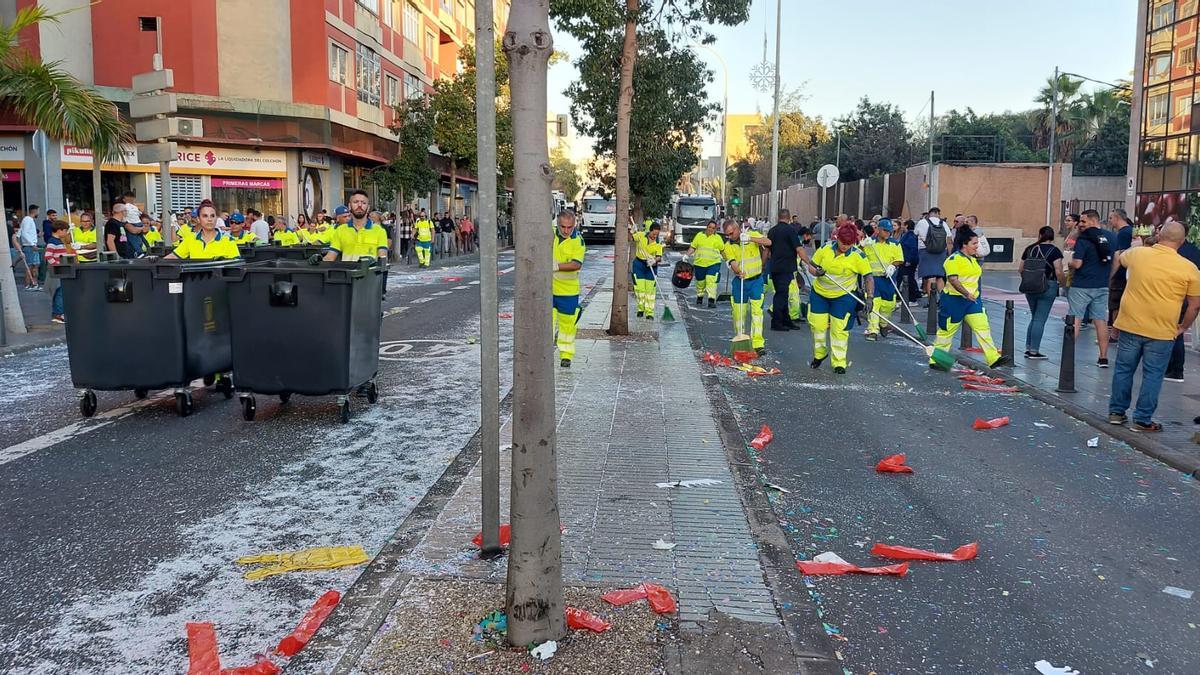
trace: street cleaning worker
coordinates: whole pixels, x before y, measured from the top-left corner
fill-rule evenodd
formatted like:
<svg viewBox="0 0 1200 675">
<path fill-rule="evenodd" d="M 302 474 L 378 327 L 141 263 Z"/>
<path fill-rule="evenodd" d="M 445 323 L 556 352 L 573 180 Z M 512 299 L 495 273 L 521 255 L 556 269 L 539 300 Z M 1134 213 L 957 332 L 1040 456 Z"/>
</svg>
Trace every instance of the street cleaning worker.
<svg viewBox="0 0 1200 675">
<path fill-rule="evenodd" d="M 743 226 L 733 219 L 726 219 L 723 224 L 725 240 L 722 254 L 735 276 L 731 284 L 731 296 L 732 314 L 735 334 L 749 333 L 753 347 L 760 356 L 766 353 L 763 332 L 763 312 L 762 308 L 764 291 L 763 266 L 764 249 L 769 249 L 771 240 L 751 229 L 749 225 Z M 749 315 L 748 330 L 745 323 Z"/>
<path fill-rule="evenodd" d="M 369 220 L 369 196 L 364 190 L 355 190 L 350 195 L 348 211 L 349 221 L 334 228 L 331 236 L 330 251 L 323 256 L 325 261 L 341 260 L 347 262 L 353 262 L 365 257 L 379 258 L 386 261 L 388 248 L 386 230 L 380 225 L 376 225 Z"/>
<path fill-rule="evenodd" d="M 968 226 L 956 230 L 952 253 L 943 264 L 947 282 L 938 307 L 938 329 L 934 348 L 949 352 L 954 337 L 964 321 L 970 326 L 983 351 L 986 363 L 992 368 L 1006 363 L 992 340 L 988 319 L 983 307 L 980 290 L 982 270 L 977 258 L 979 238 Z M 931 359 L 930 368 L 938 368 Z"/>
<path fill-rule="evenodd" d="M 849 338 L 854 314 L 858 303 L 850 292 L 857 289 L 860 277 L 864 277 L 867 303 L 873 293 L 873 282 L 870 265 L 865 254 L 856 245 L 859 239 L 859 231 L 853 222 L 844 222 L 833 232 L 833 239 L 815 252 L 812 261 L 816 274 L 809 300 L 809 321 L 814 343 L 811 368 L 818 369 L 832 350 L 832 363 L 835 374 L 844 374 L 849 364 L 847 359 Z M 825 338 L 828 330 L 828 344 Z"/>
<path fill-rule="evenodd" d="M 72 246 L 76 252 L 78 262 L 88 262 L 96 260 L 96 247 L 97 237 L 92 214 L 84 211 L 79 216 L 78 226 L 73 226 L 71 230 Z"/>
<path fill-rule="evenodd" d="M 182 237 L 178 245 L 164 257 L 170 259 L 210 260 L 208 259 L 232 259 L 240 257 L 240 253 L 232 238 L 227 234 L 216 229 L 217 214 L 214 204 L 209 200 L 203 200 L 198 208 L 198 224 L 194 231 L 196 236 Z"/>
<path fill-rule="evenodd" d="M 874 295 L 873 306 L 874 312 L 869 314 L 865 336 L 868 340 L 879 340 L 881 327 L 880 315 L 890 317 L 897 304 L 897 294 L 896 277 L 897 269 L 904 263 L 904 254 L 900 244 L 891 238 L 894 226 L 891 220 L 886 218 L 880 220 L 874 227 L 873 238 L 863 242 L 873 278 Z"/>
<path fill-rule="evenodd" d="M 654 221 L 646 232 L 635 232 L 632 236 L 635 247 L 635 257 L 632 270 L 638 309 L 637 316 L 653 319 L 657 291 L 655 270 L 663 253 L 663 246 L 658 241 L 662 226 Z"/>
<path fill-rule="evenodd" d="M 575 352 L 575 342 L 578 318 L 581 314 L 579 272 L 584 262 L 586 247 L 582 237 L 576 227 L 576 217 L 573 211 L 563 210 L 557 216 L 557 227 L 554 234 L 554 256 L 552 290 L 557 342 L 561 367 L 570 368 Z"/>
<path fill-rule="evenodd" d="M 720 272 L 722 261 L 721 257 L 725 239 L 718 233 L 718 224 L 716 220 L 709 220 L 704 231 L 695 235 L 687 252 L 693 265 L 693 272 L 696 285 L 696 305 L 702 305 L 706 297 L 710 308 L 716 306 Z"/>
<path fill-rule="evenodd" d="M 235 244 L 239 246 L 254 246 L 259 244 L 257 237 L 249 228 L 245 227 L 244 220 L 235 220 L 231 218 L 228 234 Z"/>
<path fill-rule="evenodd" d="M 297 233 L 287 228 L 287 220 L 283 217 L 267 216 L 268 223 L 272 229 L 272 244 L 284 247 L 296 246 L 300 244 L 300 238 Z"/>
<path fill-rule="evenodd" d="M 427 217 L 426 213 L 423 209 L 414 224 L 414 232 L 416 244 L 415 248 L 419 267 L 427 268 L 430 264 L 433 235 L 435 227 L 433 222 Z"/>
</svg>

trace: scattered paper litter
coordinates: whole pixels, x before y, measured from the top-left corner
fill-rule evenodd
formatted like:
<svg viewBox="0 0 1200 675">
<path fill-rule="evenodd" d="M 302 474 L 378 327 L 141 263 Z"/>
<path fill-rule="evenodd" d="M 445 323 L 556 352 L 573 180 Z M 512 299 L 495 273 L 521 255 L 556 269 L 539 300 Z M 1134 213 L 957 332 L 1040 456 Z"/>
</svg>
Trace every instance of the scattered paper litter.
<svg viewBox="0 0 1200 675">
<path fill-rule="evenodd" d="M 555 655 L 557 648 L 557 641 L 547 641 L 530 650 L 531 655 L 541 660 L 547 660 Z"/>
<path fill-rule="evenodd" d="M 713 486 L 723 483 L 719 479 L 698 479 L 678 481 L 656 483 L 656 487 L 661 488 L 684 487 L 684 488 Z"/>
<path fill-rule="evenodd" d="M 1044 423 L 1038 422 L 1034 422 L 1034 426 L 1042 428 L 1053 428 L 1052 425 Z"/>
<path fill-rule="evenodd" d="M 1043 675 L 1079 675 L 1079 671 L 1071 668 L 1070 666 L 1059 667 L 1053 666 L 1049 661 L 1041 660 L 1034 664 L 1038 672 Z"/>
<path fill-rule="evenodd" d="M 1162 592 L 1171 595 L 1185 599 L 1191 599 L 1194 593 L 1193 591 L 1173 586 L 1167 586 L 1162 589 Z"/>
<path fill-rule="evenodd" d="M 850 564 L 843 559 L 837 554 L 833 552 L 824 552 L 812 558 L 812 562 L 825 563 Z"/>
<path fill-rule="evenodd" d="M 790 490 L 778 485 L 770 483 L 765 484 L 766 488 L 775 490 L 780 492 L 786 494 L 790 493 Z"/>
<path fill-rule="evenodd" d="M 1091 438 L 1087 442 L 1087 447 L 1094 448 L 1099 447 L 1099 436 Z"/>
<path fill-rule="evenodd" d="M 668 542 L 660 538 L 652 543 L 652 547 L 656 550 L 672 550 L 676 545 L 676 543 Z"/>
</svg>

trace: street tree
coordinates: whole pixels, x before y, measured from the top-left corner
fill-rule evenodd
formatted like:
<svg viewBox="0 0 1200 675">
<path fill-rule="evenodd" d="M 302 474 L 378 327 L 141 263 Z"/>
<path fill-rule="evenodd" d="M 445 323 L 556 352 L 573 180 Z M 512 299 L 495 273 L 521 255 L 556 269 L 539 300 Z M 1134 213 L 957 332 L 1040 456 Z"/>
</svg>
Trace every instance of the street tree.
<svg viewBox="0 0 1200 675">
<path fill-rule="evenodd" d="M 561 541 L 557 491 L 553 354 L 551 335 L 551 236 L 547 221 L 552 173 L 547 150 L 547 71 L 554 44 L 549 28 L 549 0 L 514 0 L 502 43 L 511 78 L 514 175 L 515 182 L 513 220 L 516 230 L 516 290 L 513 347 L 513 437 L 510 506 L 511 537 L 507 572 L 506 603 L 509 642 L 516 647 L 562 638 L 566 633 L 561 568 Z"/>
<path fill-rule="evenodd" d="M 911 134 L 901 110 L 893 104 L 872 102 L 863 96 L 854 112 L 834 121 L 840 130 L 842 149 L 841 172 L 843 180 L 852 181 L 898 170 L 906 167 L 910 157 L 911 143 Z M 824 155 L 830 161 L 836 152 L 836 141 L 827 141 L 824 146 Z"/>
<path fill-rule="evenodd" d="M 628 334 L 628 312 L 630 245 L 622 230 L 630 223 L 630 144 L 634 91 L 634 70 L 638 54 L 638 32 L 651 27 L 667 28 L 675 36 L 686 41 L 708 42 L 712 40 L 706 29 L 714 25 L 737 25 L 748 20 L 750 0 L 555 0 L 554 15 L 558 27 L 582 42 L 585 52 L 603 51 L 614 34 L 620 34 L 621 45 L 614 145 L 616 216 L 617 237 L 615 242 L 613 307 L 610 317 L 610 334 Z M 664 105 L 675 105 L 681 101 L 663 100 Z"/>
<path fill-rule="evenodd" d="M 92 149 L 95 157 L 107 162 L 122 162 L 122 147 L 133 139 L 129 126 L 121 117 L 115 105 L 68 74 L 58 62 L 44 63 L 20 47 L 20 33 L 42 22 L 57 23 L 64 13 L 52 13 L 39 5 L 33 4 L 18 10 L 11 23 L 0 25 L 0 97 L 5 105 L 27 124 L 39 128 L 52 138 Z M 5 236 L 0 246 L 0 291 L 3 301 L 5 326 L 14 333 L 26 333 L 26 328 L 11 267 L 10 243 Z M 2 190 L 0 192 L 0 213 L 5 213 Z"/>
<path fill-rule="evenodd" d="M 573 161 L 563 153 L 562 148 L 556 148 L 549 157 L 554 177 L 553 186 L 562 191 L 569 200 L 573 200 L 578 194 L 581 188 L 581 184 L 577 169 Z"/>
<path fill-rule="evenodd" d="M 433 116 L 428 99 L 422 96 L 413 96 L 396 107 L 395 123 L 391 129 L 397 136 L 399 149 L 396 157 L 389 163 L 372 171 L 368 178 L 376 187 L 381 199 L 390 201 L 399 195 L 408 202 L 416 196 L 430 193 L 437 187 L 438 175 L 429 164 L 428 149 L 434 142 L 434 129 Z"/>
</svg>

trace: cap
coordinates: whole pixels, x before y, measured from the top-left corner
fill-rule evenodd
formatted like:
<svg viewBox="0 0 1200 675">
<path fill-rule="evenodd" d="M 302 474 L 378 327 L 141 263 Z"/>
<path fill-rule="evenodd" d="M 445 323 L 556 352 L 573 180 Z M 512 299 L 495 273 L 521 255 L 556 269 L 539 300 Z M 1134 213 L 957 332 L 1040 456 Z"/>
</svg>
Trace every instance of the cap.
<svg viewBox="0 0 1200 675">
<path fill-rule="evenodd" d="M 889 232 L 893 232 L 893 224 L 891 220 L 884 218 L 877 222 L 875 226 L 885 231 Z"/>
<path fill-rule="evenodd" d="M 350 213 L 348 207 L 344 205 L 340 205 L 335 208 L 334 212 L 335 216 L 345 215 Z"/>
<path fill-rule="evenodd" d="M 239 212 L 234 212 L 230 217 L 231 222 L 236 223 L 243 223 L 245 219 L 243 215 Z"/>
</svg>

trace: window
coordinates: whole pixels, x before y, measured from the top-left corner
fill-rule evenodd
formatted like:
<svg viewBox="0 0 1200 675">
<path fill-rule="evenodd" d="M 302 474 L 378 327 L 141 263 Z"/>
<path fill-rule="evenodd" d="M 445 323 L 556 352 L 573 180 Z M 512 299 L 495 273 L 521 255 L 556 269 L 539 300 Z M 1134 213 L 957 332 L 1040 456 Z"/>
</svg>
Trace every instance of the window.
<svg viewBox="0 0 1200 675">
<path fill-rule="evenodd" d="M 419 31 L 420 27 L 418 10 L 409 2 L 405 2 L 404 6 L 403 29 L 403 34 L 406 39 L 419 44 Z"/>
<path fill-rule="evenodd" d="M 393 14 L 394 4 L 393 0 L 382 0 L 382 19 L 385 26 L 392 27 L 393 25 Z"/>
<path fill-rule="evenodd" d="M 380 105 L 381 83 L 381 63 L 379 54 L 360 44 L 357 47 L 356 80 L 358 98 L 361 102 L 376 106 Z"/>
<path fill-rule="evenodd" d="M 452 9 L 451 0 L 440 0 L 440 6 L 442 10 L 447 13 L 451 13 L 453 8 Z"/>
<path fill-rule="evenodd" d="M 1164 191 L 1171 191 L 1182 190 L 1186 188 L 1187 174 L 1187 167 L 1189 159 L 1190 139 L 1189 135 L 1176 138 L 1168 139 L 1166 146 L 1166 160 L 1162 169 Z"/>
<path fill-rule="evenodd" d="M 374 14 L 378 14 L 378 0 L 356 0 L 357 4 Z"/>
<path fill-rule="evenodd" d="M 459 23 L 465 25 L 467 22 L 466 6 L 464 0 L 457 0 L 456 9 L 456 16 Z"/>
<path fill-rule="evenodd" d="M 330 79 L 343 85 L 347 84 L 347 80 L 349 51 L 335 42 L 330 42 Z"/>
<path fill-rule="evenodd" d="M 1181 19 L 1188 18 L 1196 14 L 1198 6 L 1197 0 L 1179 0 L 1176 15 L 1177 19 Z"/>
<path fill-rule="evenodd" d="M 1164 93 L 1149 97 L 1147 111 L 1147 117 L 1151 126 L 1166 125 L 1169 118 L 1170 104 L 1169 94 Z"/>
<path fill-rule="evenodd" d="M 399 81 L 394 77 L 390 75 L 386 75 L 386 102 L 388 106 L 395 107 L 399 102 Z"/>
<path fill-rule="evenodd" d="M 1174 0 L 1154 0 L 1155 4 L 1152 8 L 1151 23 L 1152 29 L 1157 29 L 1173 23 L 1174 19 L 1174 8 L 1175 4 Z"/>
<path fill-rule="evenodd" d="M 424 92 L 423 85 L 418 77 L 409 73 L 405 73 L 404 77 L 405 85 L 405 98 L 409 99 L 422 96 Z"/>
<path fill-rule="evenodd" d="M 1163 166 L 1165 151 L 1165 141 L 1152 141 L 1144 144 L 1142 148 L 1142 155 L 1140 171 L 1141 175 L 1139 181 L 1139 191 L 1146 192 L 1160 192 L 1163 188 Z"/>
<path fill-rule="evenodd" d="M 435 61 L 435 46 L 437 43 L 437 38 L 435 33 L 431 31 L 426 31 L 426 39 L 424 53 L 426 58 L 431 61 Z"/>
</svg>

